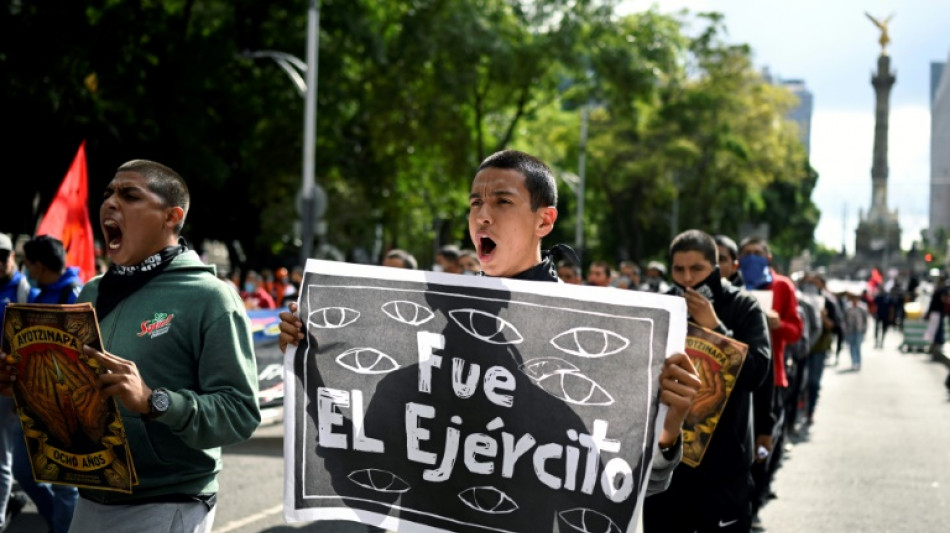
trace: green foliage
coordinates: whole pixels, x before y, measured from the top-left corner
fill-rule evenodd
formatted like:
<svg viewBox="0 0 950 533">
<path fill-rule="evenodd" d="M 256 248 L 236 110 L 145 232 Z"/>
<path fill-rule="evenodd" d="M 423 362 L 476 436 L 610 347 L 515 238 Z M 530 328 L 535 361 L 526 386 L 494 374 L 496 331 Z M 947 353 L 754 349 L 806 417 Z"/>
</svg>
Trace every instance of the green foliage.
<svg viewBox="0 0 950 533">
<path fill-rule="evenodd" d="M 785 115 L 794 100 L 788 92 L 764 82 L 752 66 L 748 47 L 725 42 L 720 15 L 664 15 L 652 10 L 621 18 L 613 15 L 614 2 L 591 0 L 415 0 L 409 1 L 321 0 L 316 161 L 317 180 L 329 197 L 327 241 L 344 250 L 374 249 L 380 227 L 383 248 L 405 247 L 427 265 L 435 242 L 467 243 L 467 196 L 474 169 L 482 158 L 499 149 L 518 148 L 542 157 L 561 176 L 578 173 L 580 108 L 589 108 L 584 225 L 588 259 L 661 258 L 673 231 L 694 227 L 737 235 L 741 223 L 770 223 L 774 249 L 785 255 L 808 246 L 819 214 L 809 197 L 817 179 Z M 160 160 L 179 170 L 191 184 L 194 206 L 185 231 L 192 240 L 241 241 L 251 264 L 293 263 L 296 252 L 294 197 L 301 186 L 303 101 L 276 63 L 242 56 L 244 51 L 277 50 L 305 57 L 307 2 L 157 0 L 141 3 L 95 0 L 91 2 L 15 2 L 0 12 L 0 104 L 8 131 L 8 167 L 17 184 L 0 222 L 5 231 L 31 232 L 36 215 L 30 202 L 38 192 L 41 211 L 48 204 L 80 140 L 88 139 L 93 214 L 99 193 L 122 161 L 142 157 Z M 549 242 L 574 242 L 577 198 L 567 181 L 561 182 L 560 220 Z M 700 23 L 700 34 L 690 37 L 687 29 Z"/>
<path fill-rule="evenodd" d="M 812 259 L 812 267 L 827 267 L 840 258 L 841 251 L 818 242 L 813 242 L 809 249 Z"/>
</svg>

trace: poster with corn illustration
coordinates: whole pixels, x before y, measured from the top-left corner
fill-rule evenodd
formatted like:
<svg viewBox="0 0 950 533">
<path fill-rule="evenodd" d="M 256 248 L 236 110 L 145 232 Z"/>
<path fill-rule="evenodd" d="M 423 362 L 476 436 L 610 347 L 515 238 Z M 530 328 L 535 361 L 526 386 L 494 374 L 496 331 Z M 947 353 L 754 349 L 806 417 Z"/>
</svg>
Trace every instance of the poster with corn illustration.
<svg viewBox="0 0 950 533">
<path fill-rule="evenodd" d="M 687 327 L 686 352 L 697 371 L 702 383 L 701 387 L 691 406 L 683 427 L 683 463 L 695 467 L 699 465 L 710 443 L 728 399 L 731 394 L 748 351 L 747 345 L 690 322 Z"/>
<path fill-rule="evenodd" d="M 137 479 L 122 420 L 115 399 L 102 394 L 97 381 L 104 369 L 82 352 L 85 344 L 101 350 L 102 343 L 95 313 L 91 303 L 70 305 L 11 304 L 6 307 L 3 329 L 3 351 L 6 355 L 6 364 L 15 367 L 16 379 L 12 387 L 17 411 L 36 481 L 131 493 Z"/>
</svg>

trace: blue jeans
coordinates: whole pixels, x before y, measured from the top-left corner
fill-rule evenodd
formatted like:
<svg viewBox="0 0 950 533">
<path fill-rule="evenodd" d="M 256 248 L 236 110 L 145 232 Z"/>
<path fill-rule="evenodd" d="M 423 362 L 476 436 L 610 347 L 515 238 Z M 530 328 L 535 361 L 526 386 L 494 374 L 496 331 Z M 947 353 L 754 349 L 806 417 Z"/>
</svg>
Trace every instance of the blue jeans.
<svg viewBox="0 0 950 533">
<path fill-rule="evenodd" d="M 820 382 L 822 377 L 828 352 L 822 352 L 821 353 L 811 354 L 807 360 L 807 386 L 808 402 L 807 411 L 809 420 L 813 415 L 819 394 L 820 388 Z"/>
<path fill-rule="evenodd" d="M 77 505 L 71 529 L 73 533 L 101 532 L 120 533 L 165 533 L 172 532 L 211 533 L 216 509 L 210 509 L 203 503 L 162 503 L 135 505 L 104 505 L 82 498 Z"/>
<path fill-rule="evenodd" d="M 852 363 L 853 366 L 859 366 L 861 363 L 861 346 L 864 336 L 864 332 L 857 332 L 846 333 L 846 340 L 849 346 L 851 355 Z"/>
<path fill-rule="evenodd" d="M 37 483 L 34 479 L 31 464 L 31 459 L 28 453 L 21 427 L 18 424 L 15 428 L 16 437 L 13 449 L 14 462 L 13 467 L 13 474 L 18 483 L 36 505 L 38 512 L 44 519 L 54 533 L 68 533 L 78 497 L 78 491 L 76 487 L 65 485 L 45 483 Z"/>
<path fill-rule="evenodd" d="M 13 399 L 5 396 L 0 396 L 0 527 L 6 527 L 5 520 L 7 503 L 12 490 L 13 478 L 12 474 L 13 450 L 15 439 L 15 430 L 19 425 Z"/>
</svg>

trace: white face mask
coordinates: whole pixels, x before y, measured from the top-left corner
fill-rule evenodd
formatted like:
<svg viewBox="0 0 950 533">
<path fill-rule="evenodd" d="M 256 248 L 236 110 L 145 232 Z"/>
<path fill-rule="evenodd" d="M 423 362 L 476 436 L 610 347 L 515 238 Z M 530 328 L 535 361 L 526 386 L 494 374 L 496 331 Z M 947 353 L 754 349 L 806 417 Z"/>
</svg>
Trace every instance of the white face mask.
<svg viewBox="0 0 950 533">
<path fill-rule="evenodd" d="M 820 292 L 817 286 L 811 283 L 806 283 L 801 286 L 802 293 L 809 295 L 816 295 L 820 293 Z"/>
<path fill-rule="evenodd" d="M 443 272 L 443 268 L 442 265 L 436 264 L 435 263 L 432 267 L 432 271 L 435 272 Z"/>
</svg>

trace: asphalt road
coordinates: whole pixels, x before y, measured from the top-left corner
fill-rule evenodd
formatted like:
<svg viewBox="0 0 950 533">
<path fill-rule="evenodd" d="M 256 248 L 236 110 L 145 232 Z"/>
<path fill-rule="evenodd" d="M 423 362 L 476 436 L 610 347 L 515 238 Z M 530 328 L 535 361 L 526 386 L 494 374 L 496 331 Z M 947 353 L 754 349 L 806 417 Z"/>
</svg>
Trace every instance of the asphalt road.
<svg viewBox="0 0 950 533">
<path fill-rule="evenodd" d="M 778 497 L 762 510 L 761 518 L 769 533 L 909 532 L 922 533 L 950 531 L 947 521 L 950 516 L 950 396 L 942 383 L 948 372 L 943 365 L 931 362 L 929 355 L 900 353 L 901 332 L 891 332 L 884 349 L 874 349 L 872 340 L 866 341 L 861 372 L 849 372 L 850 364 L 846 348 L 837 367 L 827 365 L 814 425 L 789 452 L 773 486 Z M 297 532 L 360 533 L 367 531 L 365 526 L 337 522 L 320 524 L 285 524 L 282 511 L 283 487 L 283 426 L 279 422 L 263 426 L 250 441 L 226 449 L 214 532 L 219 533 Z M 31 505 L 10 525 L 9 533 L 31 533 L 47 531 Z"/>
<path fill-rule="evenodd" d="M 850 359 L 846 348 L 837 367 L 826 367 L 814 422 L 805 440 L 793 447 L 773 486 L 778 497 L 762 510 L 761 518 L 769 533 L 893 532 L 934 533 L 950 531 L 950 396 L 944 385 L 947 369 L 924 354 L 903 354 L 897 349 L 902 339 L 901 332 L 890 332 L 884 349 L 873 349 L 873 339 L 865 339 L 861 372 L 850 372 Z"/>
</svg>

